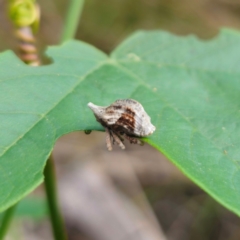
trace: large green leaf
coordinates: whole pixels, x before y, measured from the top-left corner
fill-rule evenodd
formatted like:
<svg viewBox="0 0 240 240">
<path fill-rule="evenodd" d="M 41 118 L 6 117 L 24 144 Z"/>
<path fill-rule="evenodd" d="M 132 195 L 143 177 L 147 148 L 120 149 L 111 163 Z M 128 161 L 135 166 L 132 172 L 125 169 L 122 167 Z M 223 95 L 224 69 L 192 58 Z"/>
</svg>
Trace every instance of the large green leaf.
<svg viewBox="0 0 240 240">
<path fill-rule="evenodd" d="M 0 60 L 0 200 L 0 210 L 3 210 L 20 199 L 38 185 L 43 179 L 42 173 L 46 160 L 50 153 L 57 138 L 62 135 L 71 131 L 88 129 L 101 130 L 102 128 L 96 121 L 87 104 L 90 101 L 99 105 L 107 105 L 120 98 L 133 98 L 141 102 L 151 117 L 153 123 L 157 128 L 156 132 L 145 140 L 161 151 L 189 177 L 222 204 L 240 215 L 240 158 L 239 154 L 240 134 L 240 68 L 240 33 L 225 30 L 214 40 L 207 42 L 198 41 L 194 36 L 184 37 L 177 37 L 164 32 L 139 32 L 128 39 L 115 50 L 109 58 L 96 49 L 84 43 L 73 41 L 67 43 L 62 46 L 49 48 L 48 55 L 54 59 L 54 63 L 50 65 L 36 68 L 25 66 L 10 52 L 2 54 Z"/>
</svg>

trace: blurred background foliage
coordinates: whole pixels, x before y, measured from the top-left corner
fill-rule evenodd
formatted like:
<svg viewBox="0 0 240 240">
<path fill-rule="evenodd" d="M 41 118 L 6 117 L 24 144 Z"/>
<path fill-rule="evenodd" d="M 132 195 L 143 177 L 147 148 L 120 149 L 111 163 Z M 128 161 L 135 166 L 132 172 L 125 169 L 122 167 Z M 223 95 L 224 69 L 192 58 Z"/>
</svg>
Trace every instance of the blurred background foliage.
<svg viewBox="0 0 240 240">
<path fill-rule="evenodd" d="M 205 39 L 210 38 L 217 34 L 220 27 L 231 27 L 236 28 L 240 27 L 240 20 L 239 16 L 240 10 L 240 2 L 236 0 L 141 0 L 103 0 L 99 1 L 95 0 L 86 0 L 76 38 L 87 42 L 108 53 L 133 31 L 141 29 L 163 29 L 180 35 L 195 34 L 201 38 Z M 38 1 L 41 8 L 41 23 L 40 30 L 38 34 L 38 42 L 43 46 L 58 44 L 60 39 L 62 26 L 69 1 L 63 0 L 54 0 L 50 1 L 44 0 Z M 0 50 L 11 48 L 15 46 L 11 31 L 12 27 L 7 16 L 7 1 L 0 0 Z"/>
<path fill-rule="evenodd" d="M 141 185 L 141 194 L 145 193 L 167 239 L 172 240 L 203 240 L 236 240 L 240 239 L 240 219 L 217 203 L 187 179 L 170 163 L 160 153 L 148 146 L 141 147 L 128 145 L 125 153 L 118 149 L 111 154 L 106 151 L 104 143 L 104 133 L 93 133 L 87 136 L 82 133 L 73 133 L 61 138 L 57 143 L 54 150 L 54 156 L 56 160 L 58 179 L 64 179 L 74 168 L 79 168 L 88 162 L 94 162 L 103 165 L 108 175 L 112 177 L 114 184 L 137 204 L 137 197 L 133 193 L 139 194 L 123 165 L 126 161 L 130 162 Z M 148 30 L 152 29 L 169 31 L 179 35 L 196 34 L 200 39 L 206 40 L 215 37 L 221 27 L 240 28 L 240 1 L 233 0 L 102 0 L 86 0 L 76 38 L 89 43 L 108 53 L 135 30 L 143 29 Z M 40 186 L 34 193 L 19 204 L 15 220 L 9 234 L 9 239 L 29 239 L 33 240 L 42 239 L 52 239 L 50 226 L 47 217 L 43 188 Z M 37 41 L 43 55 L 46 46 L 59 44 L 60 40 L 62 27 L 69 1 L 63 0 L 42 0 L 38 2 L 41 8 L 41 19 L 40 28 L 37 34 Z M 0 51 L 17 48 L 17 41 L 13 34 L 13 27 L 7 16 L 7 1 L 0 0 Z M 69 239 L 89 239 L 79 225 L 68 216 L 66 223 Z M 64 188 L 60 187 L 60 191 L 64 193 Z"/>
</svg>

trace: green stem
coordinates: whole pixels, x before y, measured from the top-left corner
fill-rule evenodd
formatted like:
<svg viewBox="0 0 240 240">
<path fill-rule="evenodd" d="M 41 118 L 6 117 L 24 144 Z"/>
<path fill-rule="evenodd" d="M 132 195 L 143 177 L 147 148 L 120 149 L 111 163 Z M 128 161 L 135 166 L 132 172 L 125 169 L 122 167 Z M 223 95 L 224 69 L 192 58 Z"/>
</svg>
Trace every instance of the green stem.
<svg viewBox="0 0 240 240">
<path fill-rule="evenodd" d="M 54 165 L 53 160 L 51 155 L 48 160 L 45 167 L 44 171 L 45 181 L 44 179 L 46 193 L 47 197 L 47 202 L 48 204 L 51 221 L 53 232 L 55 239 L 56 240 L 66 240 L 67 238 L 66 234 L 62 217 L 59 209 L 56 190 L 55 176 Z"/>
<path fill-rule="evenodd" d="M 73 39 L 75 35 L 78 25 L 79 21 L 82 11 L 84 3 L 84 0 L 71 0 L 71 1 L 67 14 L 64 27 L 63 32 L 61 39 L 61 42 L 63 42 L 67 40 Z"/>
<path fill-rule="evenodd" d="M 15 211 L 17 204 L 15 204 L 5 211 L 3 218 L 1 222 L 0 231 L 0 240 L 3 240 L 8 230 Z"/>
<path fill-rule="evenodd" d="M 50 215 L 54 236 L 56 240 L 66 240 L 67 238 L 62 217 L 59 209 L 56 190 L 55 176 L 53 159 L 51 155 L 46 164 L 44 172 L 45 178 L 45 186 Z M 65 22 L 62 35 L 61 42 L 74 38 L 77 28 L 81 14 L 84 2 L 84 0 L 71 0 L 71 1 Z"/>
</svg>

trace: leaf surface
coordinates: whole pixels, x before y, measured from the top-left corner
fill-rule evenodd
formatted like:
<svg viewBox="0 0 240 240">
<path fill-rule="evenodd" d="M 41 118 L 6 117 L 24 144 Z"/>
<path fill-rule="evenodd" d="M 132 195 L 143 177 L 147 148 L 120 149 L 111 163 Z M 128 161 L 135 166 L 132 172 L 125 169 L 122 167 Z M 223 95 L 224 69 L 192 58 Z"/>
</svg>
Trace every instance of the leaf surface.
<svg viewBox="0 0 240 240">
<path fill-rule="evenodd" d="M 10 52 L 3 53 L 0 58 L 0 194 L 0 210 L 4 210 L 35 188 L 43 179 L 43 168 L 57 138 L 71 131 L 90 129 L 99 130 L 104 129 L 96 122 L 91 110 L 86 107 L 90 101 L 98 105 L 108 105 L 117 99 L 132 98 L 141 102 L 151 117 L 153 124 L 158 128 L 154 134 L 144 140 L 161 151 L 189 177 L 211 195 L 225 206 L 240 216 L 240 159 L 239 155 L 240 133 L 240 70 L 239 66 L 240 58 L 240 36 L 238 32 L 224 30 L 218 37 L 210 41 L 201 41 L 192 36 L 184 37 L 177 37 L 165 32 L 139 32 L 133 35 L 124 42 L 108 57 L 93 47 L 82 42 L 72 41 L 58 47 L 51 47 L 47 53 L 55 60 L 53 64 L 36 68 L 25 66 Z"/>
</svg>

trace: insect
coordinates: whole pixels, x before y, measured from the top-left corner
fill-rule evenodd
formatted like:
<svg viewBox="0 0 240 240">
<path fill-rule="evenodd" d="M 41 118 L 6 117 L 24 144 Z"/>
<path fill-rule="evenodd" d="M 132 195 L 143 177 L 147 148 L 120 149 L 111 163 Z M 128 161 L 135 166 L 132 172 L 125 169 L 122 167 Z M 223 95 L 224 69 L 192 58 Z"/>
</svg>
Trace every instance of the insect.
<svg viewBox="0 0 240 240">
<path fill-rule="evenodd" d="M 92 110 L 95 116 L 97 121 L 105 128 L 106 132 L 106 144 L 109 151 L 113 150 L 112 149 L 112 144 L 116 143 L 120 148 L 125 149 L 125 145 L 123 143 L 125 137 L 130 143 L 143 145 L 143 142 L 138 138 L 147 136 L 152 134 L 156 130 L 155 126 L 151 124 L 151 119 L 145 111 L 143 107 L 138 101 L 131 99 L 121 99 L 117 100 L 109 106 L 106 107 L 98 106 L 92 103 L 88 103 L 88 107 Z"/>
</svg>

